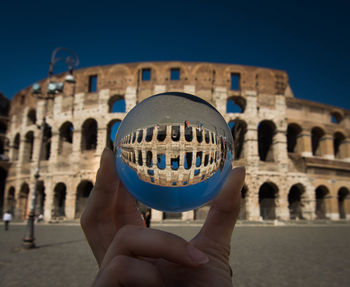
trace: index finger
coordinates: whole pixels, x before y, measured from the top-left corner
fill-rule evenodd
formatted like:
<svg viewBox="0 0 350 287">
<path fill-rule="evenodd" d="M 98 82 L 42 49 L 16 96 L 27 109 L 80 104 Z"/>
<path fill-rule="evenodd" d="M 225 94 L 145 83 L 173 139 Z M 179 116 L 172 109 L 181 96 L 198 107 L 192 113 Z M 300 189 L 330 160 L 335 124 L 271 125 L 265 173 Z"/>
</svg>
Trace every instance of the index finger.
<svg viewBox="0 0 350 287">
<path fill-rule="evenodd" d="M 213 201 L 205 222 L 200 232 L 199 236 L 203 236 L 220 244 L 230 244 L 231 235 L 239 213 L 240 207 L 241 190 L 244 184 L 245 172 L 245 167 L 240 167 L 234 169 L 225 183 L 223 188 L 217 197 Z"/>
</svg>

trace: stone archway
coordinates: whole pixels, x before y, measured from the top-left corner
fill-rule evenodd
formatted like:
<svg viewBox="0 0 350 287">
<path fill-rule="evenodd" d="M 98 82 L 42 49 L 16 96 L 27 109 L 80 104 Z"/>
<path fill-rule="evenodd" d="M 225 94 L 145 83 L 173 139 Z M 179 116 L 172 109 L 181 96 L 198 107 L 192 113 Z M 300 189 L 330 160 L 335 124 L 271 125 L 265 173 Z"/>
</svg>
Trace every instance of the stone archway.
<svg viewBox="0 0 350 287">
<path fill-rule="evenodd" d="M 276 185 L 270 182 L 266 182 L 260 187 L 259 192 L 259 193 L 260 216 L 265 220 L 269 220 L 276 219 L 276 200 L 278 192 L 278 189 Z"/>
<path fill-rule="evenodd" d="M 22 220 L 26 218 L 27 214 L 28 203 L 29 187 L 27 183 L 23 183 L 21 186 L 19 195 L 18 210 L 18 214 L 17 212 L 18 218 Z"/>
<path fill-rule="evenodd" d="M 325 219 L 327 218 L 326 213 L 326 204 L 325 199 L 326 201 L 326 196 L 329 195 L 329 191 L 327 187 L 323 185 L 322 185 L 318 187 L 317 187 L 315 191 L 316 206 L 315 209 L 316 219 Z"/>
<path fill-rule="evenodd" d="M 65 217 L 65 211 L 66 191 L 66 186 L 64 183 L 60 182 L 61 183 L 57 183 L 54 189 L 54 195 L 53 204 L 52 217 L 56 219 L 59 218 Z"/>
<path fill-rule="evenodd" d="M 290 219 L 306 219 L 303 217 L 302 210 L 303 205 L 302 200 L 302 195 L 305 191 L 304 187 L 300 184 L 294 184 L 290 189 L 288 195 L 289 210 L 290 214 Z"/>
<path fill-rule="evenodd" d="M 347 187 L 343 187 L 339 189 L 338 194 L 338 202 L 339 218 L 342 219 L 346 219 L 348 214 L 350 213 L 350 211 L 345 203 L 346 203 L 346 200 L 349 196 L 349 189 L 345 188 Z"/>
<path fill-rule="evenodd" d="M 92 181 L 84 180 L 82 181 L 81 181 L 77 188 L 76 199 L 76 205 L 75 214 L 75 218 L 80 218 L 80 217 L 86 206 L 88 199 L 88 198 L 93 187 Z"/>
<path fill-rule="evenodd" d="M 244 185 L 241 191 L 241 200 L 240 211 L 238 219 L 244 220 L 247 219 L 247 215 L 246 200 L 248 189 L 246 185 Z"/>
</svg>

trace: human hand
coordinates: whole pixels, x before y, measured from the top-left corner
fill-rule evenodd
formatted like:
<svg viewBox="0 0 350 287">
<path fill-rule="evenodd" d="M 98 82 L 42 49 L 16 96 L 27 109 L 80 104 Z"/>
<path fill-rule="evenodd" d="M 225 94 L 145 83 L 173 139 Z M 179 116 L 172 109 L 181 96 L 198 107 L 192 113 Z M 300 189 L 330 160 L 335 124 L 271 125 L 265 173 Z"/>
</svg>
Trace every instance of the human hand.
<svg viewBox="0 0 350 287">
<path fill-rule="evenodd" d="M 144 228 L 141 216 L 138 212 L 136 202 L 122 184 L 116 173 L 114 166 L 114 153 L 108 149 L 103 152 L 101 159 L 101 166 L 98 172 L 95 186 L 90 196 L 87 207 L 81 218 L 81 224 L 91 248 L 100 267 L 93 286 L 232 286 L 231 274 L 229 264 L 230 242 L 231 236 L 240 208 L 240 191 L 243 185 L 245 172 L 243 167 L 234 169 L 219 195 L 214 199 L 206 220 L 200 232 L 189 242 L 173 234 L 157 230 Z"/>
</svg>

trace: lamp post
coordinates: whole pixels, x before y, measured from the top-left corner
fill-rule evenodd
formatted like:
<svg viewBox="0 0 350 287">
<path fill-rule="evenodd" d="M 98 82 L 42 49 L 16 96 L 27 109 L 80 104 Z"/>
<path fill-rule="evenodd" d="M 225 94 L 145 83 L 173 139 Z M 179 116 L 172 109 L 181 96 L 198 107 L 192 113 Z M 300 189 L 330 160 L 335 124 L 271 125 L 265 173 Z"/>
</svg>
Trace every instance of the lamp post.
<svg viewBox="0 0 350 287">
<path fill-rule="evenodd" d="M 44 99 L 44 108 L 42 121 L 40 126 L 39 147 L 39 153 L 37 161 L 36 166 L 34 177 L 34 188 L 31 203 L 30 210 L 28 218 L 26 230 L 22 243 L 22 247 L 26 249 L 35 248 L 34 227 L 35 215 L 36 201 L 38 190 L 39 181 L 40 175 L 40 164 L 46 125 L 46 117 L 48 100 L 54 98 L 55 94 L 62 92 L 63 90 L 64 83 L 60 82 L 55 82 L 51 81 L 53 74 L 55 64 L 60 61 L 65 61 L 69 68 L 69 74 L 65 77 L 65 81 L 71 83 L 75 83 L 75 80 L 73 76 L 73 68 L 79 64 L 79 58 L 71 49 L 60 47 L 55 49 L 52 53 L 50 64 L 49 66 L 47 91 L 45 96 L 42 96 L 41 87 L 38 83 L 35 83 L 32 88 L 34 94 L 40 99 Z M 62 52 L 60 51 L 65 52 L 65 56 L 57 57 L 58 52 Z"/>
</svg>

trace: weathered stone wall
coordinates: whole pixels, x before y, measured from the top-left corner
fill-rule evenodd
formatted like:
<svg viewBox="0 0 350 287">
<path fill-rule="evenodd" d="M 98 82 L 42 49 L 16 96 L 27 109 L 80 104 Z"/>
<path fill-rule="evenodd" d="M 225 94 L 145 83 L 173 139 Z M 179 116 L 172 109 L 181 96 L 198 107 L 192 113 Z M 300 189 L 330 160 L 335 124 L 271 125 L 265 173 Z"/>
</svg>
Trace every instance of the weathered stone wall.
<svg viewBox="0 0 350 287">
<path fill-rule="evenodd" d="M 53 100 L 49 100 L 46 111 L 44 101 L 33 97 L 31 87 L 22 90 L 13 98 L 10 113 L 10 123 L 7 135 L 12 147 L 10 153 L 11 164 L 5 190 L 5 199 L 10 198 L 10 190 L 15 191 L 15 200 L 5 200 L 5 205 L 16 207 L 16 211 L 24 207 L 27 211 L 18 211 L 16 215 L 20 218 L 28 214 L 29 200 L 33 192 L 35 167 L 39 154 L 39 131 L 37 127 L 46 112 L 47 123 L 51 126 L 50 157 L 41 161 L 41 179 L 44 185 L 45 199 L 43 205 L 45 219 L 73 219 L 79 215 L 84 204 L 89 186 L 94 183 L 101 153 L 107 144 L 108 128 L 113 122 L 123 120 L 127 112 L 139 102 L 154 94 L 172 91 L 185 92 L 199 96 L 214 105 L 231 126 L 238 121 L 245 123 L 246 128 L 241 143 L 242 152 L 235 165 L 245 165 L 247 172 L 246 187 L 241 218 L 249 220 L 302 218 L 315 219 L 317 214 L 334 219 L 350 215 L 348 195 L 350 187 L 350 111 L 294 98 L 286 72 L 278 70 L 223 64 L 172 62 L 146 62 L 86 68 L 75 71 L 76 84 L 66 83 L 63 93 L 57 94 Z M 97 142 L 92 149 L 82 150 L 82 135 L 86 121 L 97 123 Z M 67 121 L 72 125 L 72 143 L 60 141 L 60 130 Z M 202 219 L 208 211 L 206 206 L 195 211 L 183 213 L 182 220 Z M 64 212 L 57 216 L 56 211 L 60 199 L 57 187 L 60 182 L 65 184 Z M 120 98 L 125 100 L 125 112 L 112 113 L 110 107 L 113 101 Z M 90 90 L 90 76 L 97 76 L 97 90 Z M 180 70 L 180 80 L 171 79 L 171 68 Z M 153 221 L 162 220 L 163 214 L 153 209 L 152 216 Z M 36 110 L 36 124 L 27 118 L 31 109 Z M 231 112 L 228 103 L 234 103 L 240 107 L 241 112 Z M 234 87 L 231 82 L 232 75 L 238 75 L 238 86 Z M 151 71 L 150 80 L 143 79 L 143 70 Z M 48 79 L 40 81 L 45 96 Z M 16 134 L 20 139 L 19 149 L 14 148 Z M 54 77 L 53 81 L 63 81 L 65 74 Z M 28 132 L 32 132 L 34 136 L 33 143 L 27 138 Z M 28 160 L 29 147 L 33 148 L 32 157 Z M 61 153 L 62 145 L 69 146 Z M 29 187 L 29 195 L 26 191 L 26 183 Z"/>
</svg>

